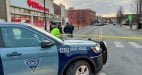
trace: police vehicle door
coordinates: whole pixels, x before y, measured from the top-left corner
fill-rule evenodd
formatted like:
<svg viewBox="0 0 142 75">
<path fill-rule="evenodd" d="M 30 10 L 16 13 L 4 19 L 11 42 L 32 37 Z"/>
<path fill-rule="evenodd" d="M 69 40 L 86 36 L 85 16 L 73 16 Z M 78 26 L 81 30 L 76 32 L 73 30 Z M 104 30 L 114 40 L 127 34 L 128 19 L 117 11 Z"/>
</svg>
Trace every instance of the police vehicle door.
<svg viewBox="0 0 142 75">
<path fill-rule="evenodd" d="M 57 75 L 58 67 L 58 55 L 56 46 L 53 46 L 49 48 L 41 48 L 40 44 L 42 40 L 47 40 L 47 37 L 43 36 L 40 34 L 27 28 L 13 27 L 13 26 L 11 27 L 3 27 L 1 28 L 4 44 L 5 45 L 4 48 L 0 49 L 0 51 L 3 67 L 4 75 Z"/>
</svg>

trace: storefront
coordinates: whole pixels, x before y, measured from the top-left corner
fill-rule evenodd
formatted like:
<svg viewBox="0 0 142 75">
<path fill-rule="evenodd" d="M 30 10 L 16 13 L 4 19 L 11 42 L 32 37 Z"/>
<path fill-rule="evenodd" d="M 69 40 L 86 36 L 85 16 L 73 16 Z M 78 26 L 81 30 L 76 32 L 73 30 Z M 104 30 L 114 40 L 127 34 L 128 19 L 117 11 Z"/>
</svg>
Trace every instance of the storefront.
<svg viewBox="0 0 142 75">
<path fill-rule="evenodd" d="M 44 8 L 44 4 L 43 2 L 45 1 L 41 0 L 10 0 L 10 10 L 11 18 L 11 22 L 23 22 L 33 24 L 40 27 L 44 27 L 44 22 L 45 24 L 44 17 L 45 19 L 44 14 L 44 10 L 46 13 L 47 22 L 51 19 L 53 18 L 49 16 L 51 15 L 48 13 L 53 13 L 53 8 L 51 8 L 52 7 L 52 2 L 53 4 L 52 0 L 46 0 L 46 8 Z M 48 9 L 49 6 L 50 4 L 50 9 L 49 7 Z M 51 9 L 51 12 L 50 10 Z"/>
</svg>

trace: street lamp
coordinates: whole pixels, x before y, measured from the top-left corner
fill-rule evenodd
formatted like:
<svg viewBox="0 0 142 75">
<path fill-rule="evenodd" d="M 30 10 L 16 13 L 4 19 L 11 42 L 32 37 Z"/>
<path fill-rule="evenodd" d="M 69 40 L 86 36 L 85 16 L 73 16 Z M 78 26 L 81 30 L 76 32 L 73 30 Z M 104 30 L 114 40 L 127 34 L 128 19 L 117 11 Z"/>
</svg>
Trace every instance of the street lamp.
<svg viewBox="0 0 142 75">
<path fill-rule="evenodd" d="M 46 5 L 45 6 L 46 2 L 45 0 L 44 1 L 44 18 L 45 26 L 45 30 L 47 30 L 47 23 L 46 20 L 47 22 L 46 17 L 46 9 L 45 11 Z"/>
</svg>

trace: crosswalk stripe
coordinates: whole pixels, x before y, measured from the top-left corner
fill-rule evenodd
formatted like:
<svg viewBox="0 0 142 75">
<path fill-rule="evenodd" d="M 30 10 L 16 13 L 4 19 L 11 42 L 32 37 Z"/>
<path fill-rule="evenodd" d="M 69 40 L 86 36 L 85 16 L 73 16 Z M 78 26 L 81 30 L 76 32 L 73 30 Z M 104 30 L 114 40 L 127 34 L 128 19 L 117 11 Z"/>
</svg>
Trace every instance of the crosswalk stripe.
<svg viewBox="0 0 142 75">
<path fill-rule="evenodd" d="M 106 73 L 100 73 L 97 75 L 106 75 Z"/>
<path fill-rule="evenodd" d="M 142 48 L 142 45 L 139 44 L 135 42 L 127 42 L 136 48 Z"/>
<path fill-rule="evenodd" d="M 120 42 L 114 42 L 114 45 L 119 48 L 121 48 L 125 46 Z"/>
</svg>

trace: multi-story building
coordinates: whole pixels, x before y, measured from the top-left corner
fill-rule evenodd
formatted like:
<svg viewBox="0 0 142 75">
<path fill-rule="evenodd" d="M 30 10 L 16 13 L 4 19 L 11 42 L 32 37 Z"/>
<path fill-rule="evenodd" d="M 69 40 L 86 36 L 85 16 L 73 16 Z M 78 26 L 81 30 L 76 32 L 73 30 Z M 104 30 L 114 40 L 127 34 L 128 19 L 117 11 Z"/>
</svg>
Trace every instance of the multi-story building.
<svg viewBox="0 0 142 75">
<path fill-rule="evenodd" d="M 65 6 L 61 5 L 63 6 L 58 5 L 54 3 L 53 4 L 53 0 L 4 0 L 0 0 L 0 6 L 1 10 L 0 19 L 3 19 L 9 22 L 24 22 L 33 24 L 40 27 L 44 27 L 45 23 L 45 22 L 44 18 L 45 20 L 44 10 L 46 14 L 47 26 L 48 24 L 49 26 L 48 21 L 59 21 L 61 20 L 61 16 L 65 13 L 64 10 L 65 12 Z M 44 5 L 44 1 L 45 1 L 45 7 Z M 62 10 L 63 12 L 61 12 Z"/>
<path fill-rule="evenodd" d="M 78 27 L 82 27 L 84 26 L 93 25 L 95 22 L 96 12 L 90 9 L 76 9 L 70 8 L 68 11 L 68 16 L 70 24 L 71 22 L 74 26 Z"/>
<path fill-rule="evenodd" d="M 53 1 L 54 0 L 45 0 L 45 4 L 46 4 L 44 8 L 44 0 L 4 0 L 6 1 L 4 6 L 6 6 L 8 7 L 4 10 L 7 10 L 2 12 L 4 12 L 8 11 L 6 12 L 10 14 L 7 14 L 8 21 L 15 22 L 25 22 L 30 23 L 36 25 L 40 27 L 43 27 L 44 25 L 44 17 L 45 19 L 44 11 L 46 12 L 47 20 L 53 19 L 53 15 L 51 14 L 54 14 Z"/>
<path fill-rule="evenodd" d="M 57 22 L 61 22 L 61 7 L 58 5 L 54 3 L 54 21 Z"/>
<path fill-rule="evenodd" d="M 66 11 L 65 6 L 61 4 L 60 3 L 61 11 L 61 17 L 62 25 L 65 25 Z"/>
</svg>

